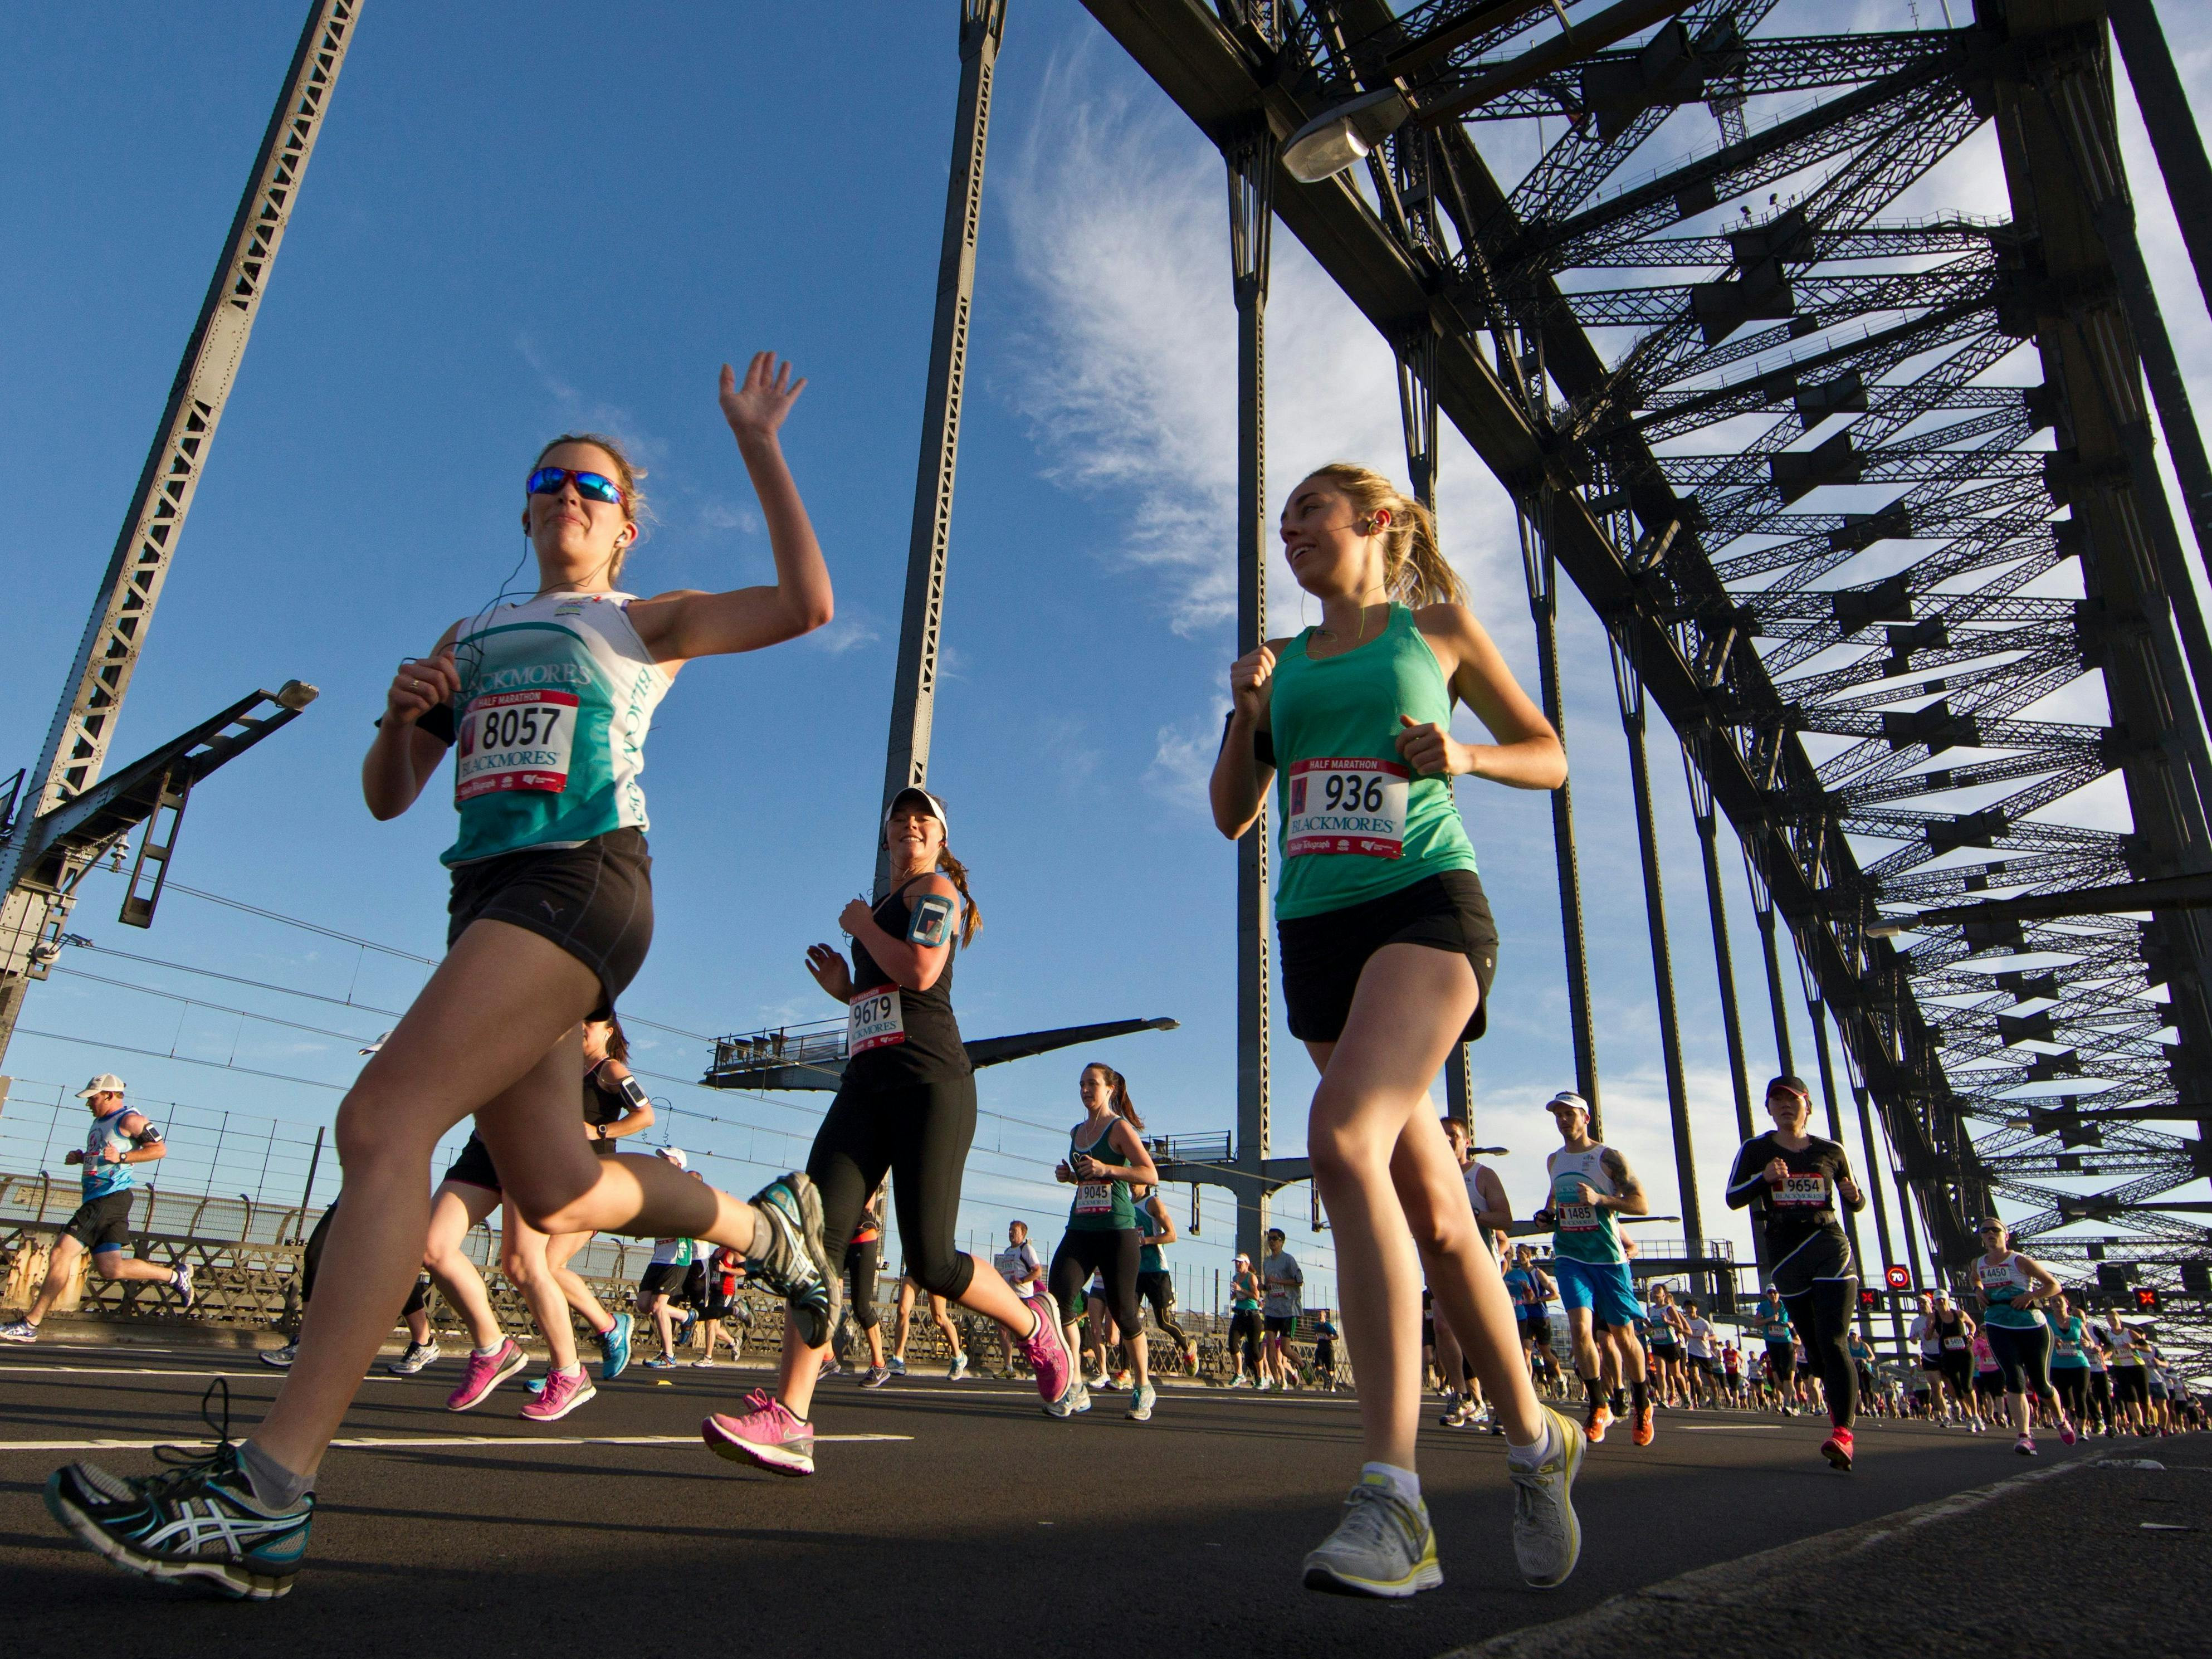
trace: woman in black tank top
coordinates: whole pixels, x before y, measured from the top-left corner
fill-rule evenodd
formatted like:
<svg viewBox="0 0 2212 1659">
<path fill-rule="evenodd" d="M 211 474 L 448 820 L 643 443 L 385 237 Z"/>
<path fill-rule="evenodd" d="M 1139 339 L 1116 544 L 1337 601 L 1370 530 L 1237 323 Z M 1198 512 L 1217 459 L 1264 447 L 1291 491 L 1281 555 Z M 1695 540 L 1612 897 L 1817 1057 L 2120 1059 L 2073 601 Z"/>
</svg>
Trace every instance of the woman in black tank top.
<svg viewBox="0 0 2212 1659">
<path fill-rule="evenodd" d="M 821 1196 L 823 1251 L 833 1267 L 842 1262 L 869 1196 L 890 1174 L 908 1278 L 926 1291 L 997 1320 L 1027 1353 L 1049 1408 L 1074 1395 L 1076 1377 L 1052 1295 L 1042 1288 L 1025 1302 L 986 1261 L 959 1251 L 955 1242 L 956 1213 L 977 1113 L 973 1074 L 950 997 L 957 947 L 971 940 L 981 927 L 962 864 L 949 853 L 945 806 L 925 789 L 908 788 L 896 794 L 883 823 L 891 876 L 886 896 L 874 902 L 854 898 L 838 918 L 852 941 L 849 961 L 827 943 L 809 947 L 806 965 L 818 986 L 848 1010 L 848 1054 L 836 1097 L 818 1131 L 805 1171 Z M 787 1322 L 778 1398 L 756 1393 L 744 1412 L 710 1417 L 702 1431 L 718 1454 L 789 1474 L 811 1474 L 813 1433 L 806 1417 L 829 1349 L 827 1328 L 817 1346 L 794 1321 Z"/>
</svg>

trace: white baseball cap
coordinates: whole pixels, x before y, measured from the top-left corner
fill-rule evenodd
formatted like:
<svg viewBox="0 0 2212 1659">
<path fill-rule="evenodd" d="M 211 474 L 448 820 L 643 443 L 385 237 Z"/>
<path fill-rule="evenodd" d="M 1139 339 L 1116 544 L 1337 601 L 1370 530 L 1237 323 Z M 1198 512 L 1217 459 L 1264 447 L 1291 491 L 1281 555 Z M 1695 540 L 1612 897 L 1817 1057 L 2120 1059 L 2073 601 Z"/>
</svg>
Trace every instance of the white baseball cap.
<svg viewBox="0 0 2212 1659">
<path fill-rule="evenodd" d="M 124 1094 L 126 1091 L 125 1082 L 113 1073 L 103 1073 L 92 1077 L 83 1089 L 78 1091 L 76 1097 L 87 1100 L 102 1093 Z"/>
<path fill-rule="evenodd" d="M 1563 1108 L 1581 1111 L 1586 1117 L 1591 1115 L 1591 1109 L 1587 1101 L 1577 1092 L 1571 1091 L 1561 1091 L 1547 1103 L 1547 1109 L 1556 1110 Z"/>
<path fill-rule="evenodd" d="M 665 1146 L 655 1148 L 655 1155 L 669 1162 L 679 1169 L 689 1170 L 688 1156 L 681 1147 L 672 1146 Z"/>
<path fill-rule="evenodd" d="M 927 815 L 937 818 L 949 840 L 949 823 L 942 800 L 927 789 L 915 786 L 909 786 L 898 791 L 884 814 L 883 828 L 886 836 L 891 818 L 903 805 L 910 805 L 917 801 L 926 806 Z"/>
</svg>

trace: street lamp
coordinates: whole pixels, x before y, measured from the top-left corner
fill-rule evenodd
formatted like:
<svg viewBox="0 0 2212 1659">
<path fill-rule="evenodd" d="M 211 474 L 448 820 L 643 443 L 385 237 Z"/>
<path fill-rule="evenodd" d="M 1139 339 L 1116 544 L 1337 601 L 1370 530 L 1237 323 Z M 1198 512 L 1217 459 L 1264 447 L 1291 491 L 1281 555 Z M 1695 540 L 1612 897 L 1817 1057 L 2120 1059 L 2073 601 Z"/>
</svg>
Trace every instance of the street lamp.
<svg viewBox="0 0 2212 1659">
<path fill-rule="evenodd" d="M 1293 134 L 1282 152 L 1282 165 L 1302 184 L 1316 184 L 1339 174 L 1368 155 L 1382 139 L 1402 125 L 1413 113 L 1411 104 L 1395 86 L 1360 95 L 1323 112 Z"/>
</svg>

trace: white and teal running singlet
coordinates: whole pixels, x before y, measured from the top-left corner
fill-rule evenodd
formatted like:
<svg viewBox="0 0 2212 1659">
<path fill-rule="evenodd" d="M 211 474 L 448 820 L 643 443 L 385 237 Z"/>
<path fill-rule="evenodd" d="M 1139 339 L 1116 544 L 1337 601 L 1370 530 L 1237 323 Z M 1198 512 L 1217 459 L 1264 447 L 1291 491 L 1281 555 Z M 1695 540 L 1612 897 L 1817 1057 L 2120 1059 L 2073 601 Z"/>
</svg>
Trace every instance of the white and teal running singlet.
<svg viewBox="0 0 2212 1659">
<path fill-rule="evenodd" d="M 651 716 L 672 681 L 645 648 L 628 616 L 630 594 L 554 592 L 504 606 L 461 624 L 453 648 L 462 683 L 455 720 L 455 802 L 460 818 L 459 839 L 441 857 L 449 867 L 525 849 L 571 848 L 620 828 L 647 829 L 646 803 L 639 779 Z"/>
</svg>

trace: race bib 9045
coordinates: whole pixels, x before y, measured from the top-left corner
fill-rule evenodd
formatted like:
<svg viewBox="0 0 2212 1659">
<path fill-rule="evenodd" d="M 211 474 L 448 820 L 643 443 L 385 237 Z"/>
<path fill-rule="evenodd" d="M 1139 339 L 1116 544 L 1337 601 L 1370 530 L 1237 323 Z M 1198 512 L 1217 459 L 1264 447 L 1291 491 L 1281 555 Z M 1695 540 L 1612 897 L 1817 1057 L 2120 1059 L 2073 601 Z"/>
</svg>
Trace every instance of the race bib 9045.
<svg viewBox="0 0 2212 1659">
<path fill-rule="evenodd" d="M 1396 763 L 1363 757 L 1316 757 L 1294 762 L 1289 771 L 1285 853 L 1288 858 L 1329 852 L 1395 859 L 1402 855 L 1410 776 L 1407 768 Z"/>
<path fill-rule="evenodd" d="M 854 994 L 848 1005 L 848 1056 L 855 1055 L 873 1048 L 905 1042 L 901 990 L 893 984 Z"/>
<path fill-rule="evenodd" d="M 1084 1214 L 1096 1214 L 1109 1212 L 1113 1207 L 1113 1188 L 1110 1182 L 1085 1182 L 1079 1185 L 1075 1207 L 1077 1212 Z"/>
<path fill-rule="evenodd" d="M 574 693 L 538 689 L 479 696 L 462 715 L 456 734 L 455 802 L 459 803 L 493 792 L 523 790 L 559 793 L 566 788 L 574 748 L 580 701 Z"/>
</svg>

